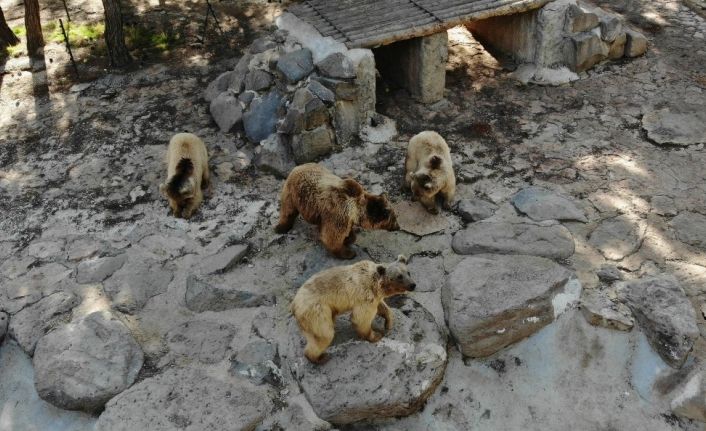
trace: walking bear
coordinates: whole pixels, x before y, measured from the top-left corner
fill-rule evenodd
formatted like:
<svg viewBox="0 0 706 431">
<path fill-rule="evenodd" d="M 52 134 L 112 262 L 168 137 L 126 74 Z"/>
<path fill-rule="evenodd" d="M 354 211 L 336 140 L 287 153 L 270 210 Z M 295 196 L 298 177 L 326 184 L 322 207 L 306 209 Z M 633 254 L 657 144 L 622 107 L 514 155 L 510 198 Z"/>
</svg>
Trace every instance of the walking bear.
<svg viewBox="0 0 706 431">
<path fill-rule="evenodd" d="M 334 267 L 315 274 L 300 287 L 290 307 L 307 342 L 304 353 L 311 362 L 320 363 L 325 360 L 325 351 L 334 338 L 334 325 L 336 315 L 350 311 L 352 324 L 358 336 L 371 342 L 376 342 L 383 336 L 371 328 L 371 324 L 377 314 L 384 318 L 386 332 L 392 328 L 393 314 L 383 299 L 388 297 L 413 291 L 416 286 L 406 266 L 407 258 L 401 254 L 394 262 L 387 264 L 377 264 L 368 260 L 345 266 Z"/>
<path fill-rule="evenodd" d="M 355 257 L 355 253 L 349 246 L 355 242 L 356 236 L 354 228 L 395 230 L 399 229 L 394 211 L 385 193 L 377 195 L 366 192 L 358 182 L 351 178 L 341 179 L 319 164 L 311 163 L 294 167 L 285 182 L 281 194 L 280 219 L 274 230 L 278 233 L 285 233 L 290 230 L 299 214 L 308 222 L 319 226 L 320 239 L 331 254 L 339 258 L 348 259 Z"/>
<path fill-rule="evenodd" d="M 202 188 L 210 189 L 210 175 L 208 165 L 208 157 L 205 145 L 201 139 L 191 133 L 180 133 L 173 136 L 170 141 L 167 154 L 168 176 L 167 182 L 160 184 L 159 190 L 168 200 L 174 216 L 189 219 L 200 205 L 203 199 Z"/>
</svg>

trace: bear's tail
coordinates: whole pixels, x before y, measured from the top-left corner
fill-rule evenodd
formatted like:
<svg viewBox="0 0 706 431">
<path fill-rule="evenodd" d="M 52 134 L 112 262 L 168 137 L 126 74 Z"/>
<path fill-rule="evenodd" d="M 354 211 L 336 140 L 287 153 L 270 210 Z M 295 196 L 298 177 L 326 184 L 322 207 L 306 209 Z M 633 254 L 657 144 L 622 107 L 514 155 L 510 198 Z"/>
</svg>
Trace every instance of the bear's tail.
<svg viewBox="0 0 706 431">
<path fill-rule="evenodd" d="M 193 173 L 194 169 L 193 161 L 189 158 L 182 158 L 178 163 L 176 167 L 176 171 L 167 184 L 167 192 L 172 198 L 176 198 L 180 196 L 184 184 Z"/>
</svg>

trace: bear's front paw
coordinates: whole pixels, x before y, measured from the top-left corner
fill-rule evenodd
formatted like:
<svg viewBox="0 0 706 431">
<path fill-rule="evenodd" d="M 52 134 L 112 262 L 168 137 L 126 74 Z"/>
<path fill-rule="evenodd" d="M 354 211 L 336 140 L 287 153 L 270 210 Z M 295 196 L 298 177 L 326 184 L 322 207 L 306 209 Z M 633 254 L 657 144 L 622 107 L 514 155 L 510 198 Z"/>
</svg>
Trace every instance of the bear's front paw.
<svg viewBox="0 0 706 431">
<path fill-rule="evenodd" d="M 279 234 L 283 234 L 287 233 L 290 229 L 290 227 L 286 225 L 284 225 L 278 224 L 274 229 L 275 233 Z"/>
<path fill-rule="evenodd" d="M 436 207 L 427 207 L 428 212 L 434 215 L 438 215 L 439 213 L 439 209 Z"/>
<path fill-rule="evenodd" d="M 382 338 L 382 334 L 379 333 L 373 330 L 371 330 L 370 334 L 368 337 L 368 341 L 374 343 L 378 341 Z"/>
<path fill-rule="evenodd" d="M 340 250 L 333 253 L 336 257 L 343 259 L 352 259 L 356 256 L 356 252 L 353 250 L 349 248 L 345 248 Z"/>
<path fill-rule="evenodd" d="M 393 326 L 393 319 L 391 318 L 386 318 L 385 321 L 385 328 L 386 332 L 392 331 L 391 330 Z"/>
</svg>

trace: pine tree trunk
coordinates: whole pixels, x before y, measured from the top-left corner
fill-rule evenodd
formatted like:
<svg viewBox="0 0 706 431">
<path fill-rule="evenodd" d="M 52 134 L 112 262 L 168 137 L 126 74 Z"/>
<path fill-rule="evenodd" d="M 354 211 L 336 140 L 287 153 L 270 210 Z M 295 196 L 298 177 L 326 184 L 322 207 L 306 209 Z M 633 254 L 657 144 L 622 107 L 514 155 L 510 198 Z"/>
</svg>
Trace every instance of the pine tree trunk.
<svg viewBox="0 0 706 431">
<path fill-rule="evenodd" d="M 3 48 L 7 46 L 12 46 L 17 45 L 20 41 L 17 37 L 12 31 L 9 27 L 5 19 L 4 14 L 0 7 L 0 48 Z"/>
<path fill-rule="evenodd" d="M 25 10 L 25 24 L 27 39 L 27 48 L 29 56 L 31 57 L 36 55 L 38 49 L 44 46 L 44 42 L 42 32 L 40 18 L 40 10 L 38 0 L 24 0 Z"/>
<path fill-rule="evenodd" d="M 104 34 L 111 65 L 114 67 L 122 67 L 131 63 L 132 59 L 125 44 L 123 30 L 122 18 L 119 0 L 102 0 L 105 13 L 105 34 Z"/>
</svg>

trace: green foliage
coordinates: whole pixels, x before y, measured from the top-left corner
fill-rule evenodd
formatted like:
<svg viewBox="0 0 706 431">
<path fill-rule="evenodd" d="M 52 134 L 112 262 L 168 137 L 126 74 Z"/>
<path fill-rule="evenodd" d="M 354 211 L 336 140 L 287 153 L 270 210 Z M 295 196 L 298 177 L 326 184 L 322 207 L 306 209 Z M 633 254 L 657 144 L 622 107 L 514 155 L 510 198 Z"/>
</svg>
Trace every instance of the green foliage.
<svg viewBox="0 0 706 431">
<path fill-rule="evenodd" d="M 25 36 L 26 34 L 26 29 L 23 24 L 12 28 L 13 33 L 17 36 L 20 37 Z"/>
<path fill-rule="evenodd" d="M 87 46 L 101 39 L 102 39 L 105 28 L 103 23 L 87 24 L 80 24 L 64 23 L 64 27 L 68 35 L 71 45 L 79 47 L 83 46 Z M 63 35 L 60 27 L 57 22 L 51 22 L 44 26 L 44 30 L 48 40 L 57 43 L 64 43 Z"/>
<path fill-rule="evenodd" d="M 127 46 L 132 50 L 135 49 L 150 51 L 157 51 L 161 52 L 168 51 L 181 41 L 178 34 L 176 35 L 166 31 L 154 31 L 139 25 L 133 25 L 124 27 Z"/>
</svg>

